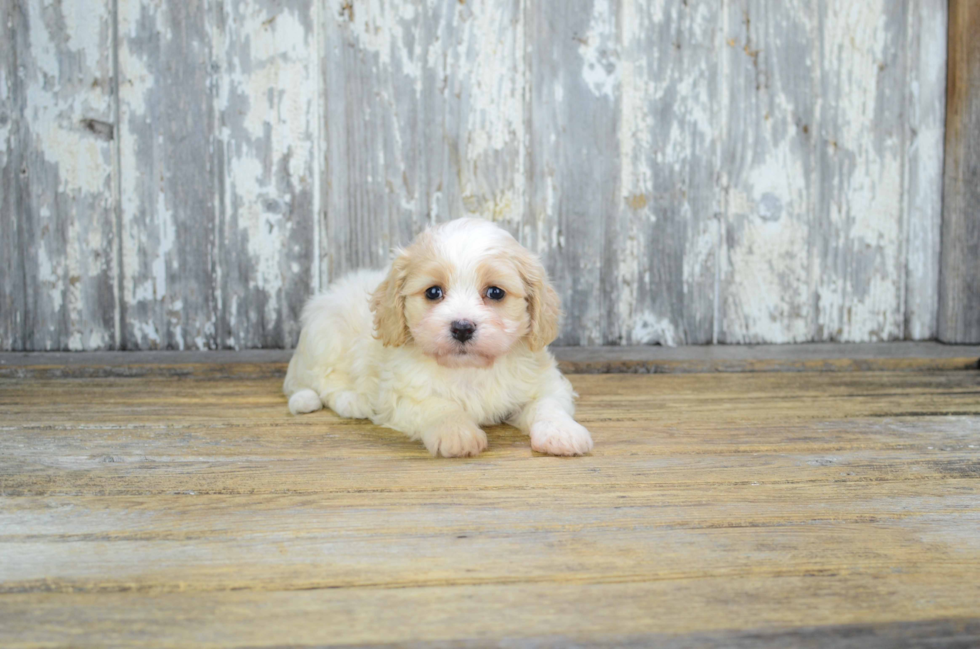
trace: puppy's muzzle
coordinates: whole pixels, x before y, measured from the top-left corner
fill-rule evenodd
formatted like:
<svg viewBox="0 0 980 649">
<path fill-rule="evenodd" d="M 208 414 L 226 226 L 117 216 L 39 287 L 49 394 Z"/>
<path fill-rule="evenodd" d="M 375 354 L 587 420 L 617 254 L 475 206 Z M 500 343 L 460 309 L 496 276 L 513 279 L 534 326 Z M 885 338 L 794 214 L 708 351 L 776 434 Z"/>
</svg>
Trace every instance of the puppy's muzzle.
<svg viewBox="0 0 980 649">
<path fill-rule="evenodd" d="M 464 343 L 472 338 L 476 329 L 476 325 L 470 321 L 464 320 L 457 321 L 453 321 L 450 326 L 450 330 L 453 338 L 459 342 Z"/>
</svg>

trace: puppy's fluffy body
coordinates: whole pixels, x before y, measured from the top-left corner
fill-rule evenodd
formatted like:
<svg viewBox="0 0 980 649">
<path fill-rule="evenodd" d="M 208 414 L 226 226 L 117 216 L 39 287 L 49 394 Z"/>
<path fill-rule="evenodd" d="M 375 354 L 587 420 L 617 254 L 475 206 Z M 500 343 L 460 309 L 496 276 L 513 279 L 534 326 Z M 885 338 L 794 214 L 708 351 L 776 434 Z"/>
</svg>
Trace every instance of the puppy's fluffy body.
<svg viewBox="0 0 980 649">
<path fill-rule="evenodd" d="M 343 417 L 366 418 L 422 441 L 432 455 L 455 456 L 476 455 L 487 447 L 487 437 L 479 426 L 508 422 L 530 435 L 534 450 L 557 455 L 578 455 L 593 449 L 589 431 L 574 421 L 574 392 L 545 347 L 557 334 L 558 302 L 539 261 L 504 231 L 489 222 L 463 218 L 422 233 L 410 247 L 398 252 L 389 270 L 356 272 L 338 281 L 308 303 L 303 311 L 301 335 L 283 384 L 291 412 L 301 415 L 327 406 Z M 472 337 L 460 341 L 452 331 L 462 321 L 473 328 Z M 433 287 L 441 297 L 433 300 Z"/>
</svg>

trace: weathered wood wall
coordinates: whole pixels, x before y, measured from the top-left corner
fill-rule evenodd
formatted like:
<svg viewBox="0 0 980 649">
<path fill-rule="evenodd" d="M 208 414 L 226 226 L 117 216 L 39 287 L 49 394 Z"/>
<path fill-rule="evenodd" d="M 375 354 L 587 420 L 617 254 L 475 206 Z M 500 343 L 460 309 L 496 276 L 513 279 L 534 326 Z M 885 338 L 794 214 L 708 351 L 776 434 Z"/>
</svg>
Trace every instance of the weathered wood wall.
<svg viewBox="0 0 980 649">
<path fill-rule="evenodd" d="M 944 342 L 967 343 L 980 340 L 980 40 L 976 37 L 980 26 L 980 4 L 972 0 L 950 0 L 949 60 L 944 204 L 938 338 Z"/>
<path fill-rule="evenodd" d="M 431 223 L 470 213 L 496 219 L 545 258 L 567 311 L 560 342 L 567 344 L 724 343 L 925 339 L 937 334 L 946 66 L 947 0 L 328 0 L 0 0 L 0 228 L 0 349 L 278 348 L 295 342 L 300 308 L 308 295 L 350 268 L 383 264 L 389 249 Z"/>
</svg>

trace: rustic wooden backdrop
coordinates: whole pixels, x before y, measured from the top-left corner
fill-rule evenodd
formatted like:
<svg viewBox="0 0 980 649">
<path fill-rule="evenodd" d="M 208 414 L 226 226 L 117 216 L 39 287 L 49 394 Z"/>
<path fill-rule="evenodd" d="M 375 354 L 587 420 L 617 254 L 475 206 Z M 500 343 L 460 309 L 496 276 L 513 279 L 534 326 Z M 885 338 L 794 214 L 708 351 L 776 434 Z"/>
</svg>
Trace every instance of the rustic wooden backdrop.
<svg viewBox="0 0 980 649">
<path fill-rule="evenodd" d="M 351 267 L 383 264 L 389 249 L 430 223 L 472 213 L 497 220 L 544 257 L 564 300 L 566 316 L 560 340 L 564 344 L 724 343 L 925 339 L 937 334 L 947 42 L 946 0 L 26 0 L 0 0 L 0 349 L 230 348 L 291 346 L 298 334 L 298 314 L 306 297 Z"/>
</svg>

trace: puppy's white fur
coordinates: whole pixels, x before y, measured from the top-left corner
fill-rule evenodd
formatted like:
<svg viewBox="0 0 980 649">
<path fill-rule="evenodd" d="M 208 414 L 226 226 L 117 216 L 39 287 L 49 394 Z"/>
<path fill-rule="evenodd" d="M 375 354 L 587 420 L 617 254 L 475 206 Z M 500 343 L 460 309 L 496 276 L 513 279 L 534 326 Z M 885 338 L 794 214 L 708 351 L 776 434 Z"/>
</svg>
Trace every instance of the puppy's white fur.
<svg viewBox="0 0 980 649">
<path fill-rule="evenodd" d="M 491 223 L 476 219 L 461 219 L 424 232 L 406 249 L 399 252 L 389 270 L 354 272 L 311 299 L 303 311 L 300 340 L 290 363 L 284 387 L 292 414 L 317 411 L 325 404 L 343 417 L 366 418 L 422 441 L 432 455 L 471 456 L 487 449 L 487 438 L 480 426 L 509 422 L 530 436 L 533 450 L 554 455 L 581 455 L 594 448 L 590 433 L 574 420 L 574 392 L 545 347 L 557 334 L 558 300 L 539 261 L 504 231 Z M 452 321 L 468 320 L 477 326 L 472 339 L 461 344 L 449 333 Z M 505 289 L 504 300 L 490 300 L 487 290 L 491 285 Z M 426 298 L 425 291 L 438 285 L 445 295 L 436 301 Z"/>
</svg>

